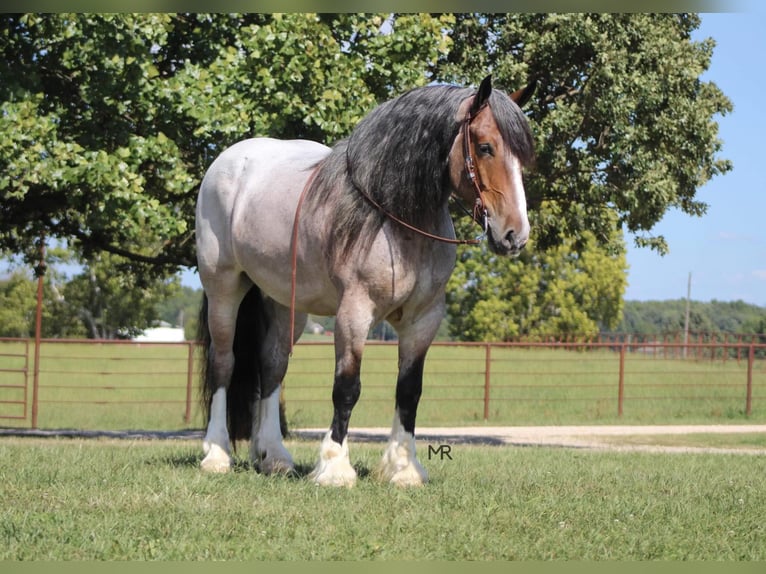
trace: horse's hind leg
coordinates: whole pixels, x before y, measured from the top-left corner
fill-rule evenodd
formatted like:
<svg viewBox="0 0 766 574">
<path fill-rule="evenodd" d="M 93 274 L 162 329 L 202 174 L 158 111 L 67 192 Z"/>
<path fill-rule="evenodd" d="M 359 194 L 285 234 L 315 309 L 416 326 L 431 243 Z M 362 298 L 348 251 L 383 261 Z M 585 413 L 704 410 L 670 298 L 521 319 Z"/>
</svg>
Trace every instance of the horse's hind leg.
<svg viewBox="0 0 766 574">
<path fill-rule="evenodd" d="M 211 472 L 227 472 L 231 466 L 231 451 L 227 421 L 227 393 L 234 367 L 233 344 L 239 305 L 252 284 L 246 277 L 238 272 L 219 272 L 211 281 L 203 281 L 208 302 L 207 318 L 211 341 L 209 350 L 208 379 L 206 384 L 212 392 L 210 408 L 210 416 L 203 444 L 203 451 L 206 455 L 200 464 L 203 470 Z"/>
<path fill-rule="evenodd" d="M 279 405 L 281 386 L 287 370 L 289 358 L 290 316 L 289 309 L 269 299 L 264 302 L 269 319 L 263 345 L 260 350 L 262 371 L 261 382 L 261 397 L 254 411 L 250 456 L 252 463 L 258 466 L 262 472 L 266 474 L 291 472 L 294 467 L 292 457 L 283 444 L 280 422 Z M 295 326 L 295 338 L 293 342 L 297 341 L 305 326 L 307 319 L 307 314 L 296 312 L 294 320 Z"/>
<path fill-rule="evenodd" d="M 428 474 L 416 457 L 414 432 L 418 405 L 422 390 L 423 369 L 427 351 L 439 327 L 443 314 L 443 304 L 436 304 L 414 323 L 397 327 L 399 338 L 399 371 L 396 389 L 396 408 L 391 435 L 378 471 L 379 478 L 399 486 L 419 486 L 428 481 Z"/>
</svg>

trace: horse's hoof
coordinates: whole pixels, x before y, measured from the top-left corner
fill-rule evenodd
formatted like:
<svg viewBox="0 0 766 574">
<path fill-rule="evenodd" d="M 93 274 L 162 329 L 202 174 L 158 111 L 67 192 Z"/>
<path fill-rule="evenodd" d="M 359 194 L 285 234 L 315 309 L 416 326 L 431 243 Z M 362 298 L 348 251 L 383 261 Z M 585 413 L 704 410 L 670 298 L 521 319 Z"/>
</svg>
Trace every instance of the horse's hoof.
<svg viewBox="0 0 766 574">
<path fill-rule="evenodd" d="M 259 466 L 260 472 L 266 475 L 289 475 L 295 473 L 294 462 L 290 459 L 281 459 L 272 457 L 260 461 Z"/>
<path fill-rule="evenodd" d="M 412 465 L 387 477 L 387 482 L 399 487 L 416 487 L 423 486 L 428 481 L 427 472 L 421 467 L 419 469 Z"/>
<path fill-rule="evenodd" d="M 416 458 L 413 439 L 409 438 L 405 444 L 399 444 L 395 442 L 389 443 L 377 472 L 378 479 L 398 486 L 405 487 L 421 486 L 429 480 L 427 472 Z"/>
<path fill-rule="evenodd" d="M 316 484 L 321 486 L 342 487 L 352 487 L 356 485 L 357 475 L 354 469 L 349 464 L 348 468 L 340 468 L 336 467 L 332 469 L 326 468 L 322 470 L 316 468 L 308 477 Z"/>
<path fill-rule="evenodd" d="M 355 485 L 357 477 L 356 472 L 350 463 L 347 440 L 344 440 L 342 444 L 335 443 L 331 438 L 330 433 L 328 433 L 323 440 L 320 447 L 320 456 L 316 467 L 308 477 L 315 483 L 324 486 L 340 486 L 351 487 Z"/>
<path fill-rule="evenodd" d="M 204 472 L 215 473 L 225 473 L 230 471 L 231 467 L 231 462 L 224 460 L 211 460 L 205 459 L 201 462 L 200 467 Z"/>
<path fill-rule="evenodd" d="M 212 473 L 226 473 L 231 469 L 232 463 L 231 456 L 222 448 L 214 444 L 206 443 L 203 447 L 206 453 L 205 457 L 202 461 L 200 465 L 201 470 Z"/>
</svg>

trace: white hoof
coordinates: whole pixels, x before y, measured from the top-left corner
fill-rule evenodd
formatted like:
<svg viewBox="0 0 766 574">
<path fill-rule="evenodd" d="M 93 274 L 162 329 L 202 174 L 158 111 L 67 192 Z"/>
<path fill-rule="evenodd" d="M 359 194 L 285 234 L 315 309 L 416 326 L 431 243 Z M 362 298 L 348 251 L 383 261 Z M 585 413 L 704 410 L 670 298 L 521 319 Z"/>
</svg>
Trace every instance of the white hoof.
<svg viewBox="0 0 766 574">
<path fill-rule="evenodd" d="M 427 472 L 416 458 L 414 437 L 409 433 L 405 433 L 390 441 L 383 456 L 377 475 L 382 480 L 401 487 L 423 486 L 428 480 Z"/>
<path fill-rule="evenodd" d="M 201 469 L 206 472 L 219 473 L 224 473 L 230 471 L 232 464 L 232 459 L 228 452 L 216 444 L 205 441 L 203 444 L 203 449 L 206 454 L 200 465 Z"/>
<path fill-rule="evenodd" d="M 316 467 L 308 477 L 317 484 L 324 486 L 340 486 L 351 487 L 355 485 L 357 476 L 356 472 L 350 463 L 347 440 L 344 439 L 342 446 L 333 441 L 329 431 L 321 443 L 320 450 L 320 457 Z"/>
</svg>

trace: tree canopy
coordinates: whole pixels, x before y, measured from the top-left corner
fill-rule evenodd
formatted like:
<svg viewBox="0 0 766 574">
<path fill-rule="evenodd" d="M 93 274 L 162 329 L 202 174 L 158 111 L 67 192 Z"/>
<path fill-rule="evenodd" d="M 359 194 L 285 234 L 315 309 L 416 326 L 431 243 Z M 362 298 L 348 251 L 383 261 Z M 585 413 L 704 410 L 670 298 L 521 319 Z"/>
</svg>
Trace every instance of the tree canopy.
<svg viewBox="0 0 766 574">
<path fill-rule="evenodd" d="M 706 211 L 695 192 L 709 179 L 732 168 L 719 154 L 716 117 L 731 110 L 731 103 L 714 84 L 700 79 L 710 62 L 714 41 L 691 39 L 701 20 L 692 14 L 70 14 L 0 14 L 0 251 L 25 254 L 32 264 L 40 236 L 62 240 L 86 260 L 104 251 L 118 257 L 121 272 L 134 276 L 138 289 L 194 263 L 193 217 L 197 188 L 207 166 L 226 146 L 251 135 L 312 139 L 331 144 L 346 135 L 373 106 L 410 88 L 433 82 L 475 84 L 490 71 L 496 85 L 511 90 L 535 80 L 538 88 L 527 110 L 537 142 L 537 167 L 526 176 L 534 237 L 528 265 L 585 265 L 588 251 L 613 273 L 624 264 L 624 230 L 640 244 L 665 252 L 665 238 L 652 236 L 652 228 L 671 207 L 697 217 Z M 510 281 L 511 265 L 488 260 L 490 281 Z M 453 289 L 470 284 L 472 258 L 461 257 Z M 507 284 L 496 289 L 498 300 L 484 303 L 491 308 L 509 307 Z M 463 311 L 471 294 L 451 293 L 451 301 Z M 535 290 L 557 282 L 529 281 Z M 473 338 L 490 336 L 470 328 Z M 497 335 L 509 336 L 518 325 Z"/>
</svg>

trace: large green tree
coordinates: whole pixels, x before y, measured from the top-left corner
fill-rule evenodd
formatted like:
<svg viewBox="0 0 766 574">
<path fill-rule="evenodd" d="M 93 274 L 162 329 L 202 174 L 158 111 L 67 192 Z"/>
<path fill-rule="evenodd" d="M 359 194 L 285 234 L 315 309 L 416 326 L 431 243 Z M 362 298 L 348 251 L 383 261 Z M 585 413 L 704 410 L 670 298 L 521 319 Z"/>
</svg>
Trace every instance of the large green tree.
<svg viewBox="0 0 766 574">
<path fill-rule="evenodd" d="M 65 239 L 86 257 L 104 250 L 125 257 L 139 277 L 194 265 L 193 218 L 197 188 L 206 167 L 224 147 L 249 136 L 303 137 L 331 143 L 350 130 L 377 101 L 427 81 L 425 70 L 450 45 L 443 32 L 452 17 L 402 16 L 390 33 L 382 34 L 383 16 L 291 14 L 287 15 L 177 14 L 29 14 L 0 16 L 0 199 L 0 249 L 27 254 L 30 262 L 36 258 L 34 243 L 40 235 Z"/>
<path fill-rule="evenodd" d="M 532 78 L 538 82 L 537 93 L 527 110 L 537 142 L 537 167 L 528 177 L 527 188 L 534 218 L 534 237 L 539 248 L 559 244 L 563 237 L 577 238 L 586 230 L 594 232 L 602 244 L 617 238 L 614 229 L 625 229 L 639 245 L 652 247 L 662 253 L 668 249 L 664 237 L 651 235 L 652 228 L 671 207 L 693 216 L 704 215 L 707 206 L 696 198 L 696 191 L 711 178 L 731 170 L 731 163 L 717 156 L 721 148 L 716 118 L 732 110 L 731 103 L 714 83 L 701 80 L 700 75 L 709 67 L 714 40 L 693 41 L 692 34 L 701 24 L 698 14 L 497 14 L 479 15 L 456 15 L 452 49 L 439 65 L 438 76 L 456 82 L 473 81 L 490 68 L 501 85 L 517 86 Z"/>
<path fill-rule="evenodd" d="M 574 240 L 564 237 L 558 245 L 544 250 L 528 249 L 517 259 L 499 258 L 486 249 L 461 249 L 458 266 L 450 279 L 448 290 L 449 331 L 453 338 L 470 340 L 509 341 L 522 339 L 542 340 L 550 336 L 595 336 L 602 325 L 614 327 L 622 318 L 622 297 L 626 283 L 626 264 L 624 251 L 614 252 L 598 243 L 592 232 L 584 232 L 576 250 Z"/>
<path fill-rule="evenodd" d="M 696 199 L 696 189 L 731 166 L 719 157 L 716 116 L 728 112 L 731 104 L 714 84 L 699 79 L 710 62 L 714 42 L 691 40 L 700 18 L 693 14 L 321 14 L 25 14 L 0 17 L 0 248 L 35 259 L 35 243 L 41 235 L 64 239 L 87 260 L 104 251 L 120 257 L 121 270 L 135 278 L 136 287 L 195 263 L 193 233 L 194 200 L 204 169 L 224 147 L 247 136 L 303 137 L 330 143 L 345 135 L 377 103 L 430 80 L 473 84 L 492 71 L 497 85 L 512 89 L 534 78 L 539 88 L 527 110 L 537 142 L 537 167 L 526 178 L 532 216 L 534 253 L 527 254 L 530 265 L 568 259 L 554 250 L 585 256 L 587 250 L 602 249 L 604 270 L 621 266 L 623 230 L 641 244 L 664 251 L 668 246 L 650 231 L 668 209 L 677 208 L 691 215 L 703 215 L 706 206 Z M 488 278 L 510 282 L 509 263 L 487 260 Z M 470 259 L 461 256 L 457 276 L 469 276 Z M 461 314 L 472 314 L 478 306 L 459 305 Z M 551 282 L 536 282 L 530 289 L 547 289 Z M 488 290 L 502 298 L 508 287 Z M 472 328 L 470 338 L 490 336 Z M 518 324 L 498 337 L 522 328 Z"/>
</svg>

